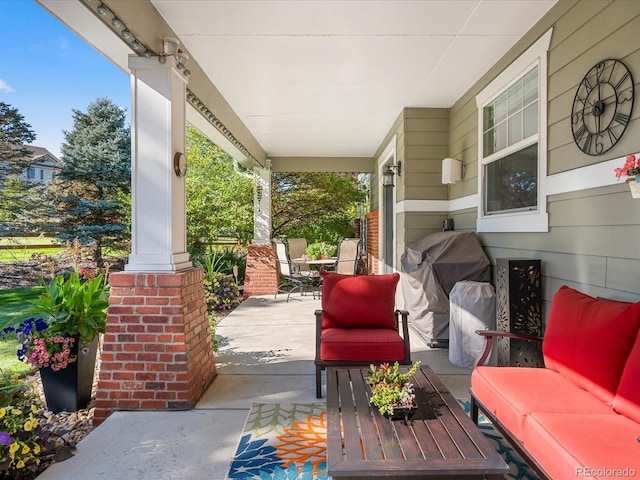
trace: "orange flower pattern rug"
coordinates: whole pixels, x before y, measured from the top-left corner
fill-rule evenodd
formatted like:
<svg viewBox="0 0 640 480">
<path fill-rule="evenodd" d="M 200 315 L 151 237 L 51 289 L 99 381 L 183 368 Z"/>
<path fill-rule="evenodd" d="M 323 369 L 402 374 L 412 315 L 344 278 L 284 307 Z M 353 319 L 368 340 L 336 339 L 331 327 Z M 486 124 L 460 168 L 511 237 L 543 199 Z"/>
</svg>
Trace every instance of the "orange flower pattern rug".
<svg viewBox="0 0 640 480">
<path fill-rule="evenodd" d="M 227 480 L 330 480 L 327 474 L 326 465 L 326 403 L 303 404 L 299 403 L 273 404 L 254 403 L 251 408 L 235 454 L 231 462 Z M 486 437 L 493 442 L 510 469 L 504 479 L 534 480 L 538 478 L 528 466 L 487 420 L 481 417 L 479 427 Z M 462 407 L 469 413 L 469 400 L 458 400 Z"/>
</svg>

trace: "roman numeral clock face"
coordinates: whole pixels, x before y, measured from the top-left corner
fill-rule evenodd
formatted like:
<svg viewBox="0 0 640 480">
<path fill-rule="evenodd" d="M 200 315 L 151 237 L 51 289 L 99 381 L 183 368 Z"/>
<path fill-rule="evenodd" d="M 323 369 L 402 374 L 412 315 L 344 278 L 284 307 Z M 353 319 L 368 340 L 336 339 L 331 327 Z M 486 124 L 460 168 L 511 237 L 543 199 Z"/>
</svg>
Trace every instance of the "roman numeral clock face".
<svg viewBox="0 0 640 480">
<path fill-rule="evenodd" d="M 581 82 L 576 92 L 573 104 L 571 121 L 573 137 L 576 144 L 583 152 L 589 155 L 600 155 L 613 148 L 622 136 L 630 121 L 634 102 L 634 84 L 630 71 L 620 60 L 608 59 L 598 63 L 590 69 Z"/>
</svg>

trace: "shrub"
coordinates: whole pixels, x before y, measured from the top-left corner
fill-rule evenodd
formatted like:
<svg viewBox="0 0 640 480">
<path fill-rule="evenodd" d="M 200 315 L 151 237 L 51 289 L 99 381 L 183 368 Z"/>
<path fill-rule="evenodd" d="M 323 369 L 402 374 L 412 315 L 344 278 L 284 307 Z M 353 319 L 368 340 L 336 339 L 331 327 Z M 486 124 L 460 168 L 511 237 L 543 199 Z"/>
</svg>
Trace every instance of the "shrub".
<svg viewBox="0 0 640 480">
<path fill-rule="evenodd" d="M 238 287 L 233 276 L 228 274 L 215 272 L 209 275 L 205 275 L 204 282 L 205 295 L 208 311 L 213 312 L 227 310 L 231 310 L 239 304 L 241 299 Z"/>
<path fill-rule="evenodd" d="M 216 273 L 221 273 L 233 275 L 233 267 L 238 266 L 238 283 L 242 283 L 244 279 L 246 267 L 246 255 L 241 254 L 237 250 L 228 248 L 221 251 L 211 251 L 207 254 L 199 256 L 194 259 L 195 264 L 204 270 L 205 278 L 209 278 Z"/>
</svg>

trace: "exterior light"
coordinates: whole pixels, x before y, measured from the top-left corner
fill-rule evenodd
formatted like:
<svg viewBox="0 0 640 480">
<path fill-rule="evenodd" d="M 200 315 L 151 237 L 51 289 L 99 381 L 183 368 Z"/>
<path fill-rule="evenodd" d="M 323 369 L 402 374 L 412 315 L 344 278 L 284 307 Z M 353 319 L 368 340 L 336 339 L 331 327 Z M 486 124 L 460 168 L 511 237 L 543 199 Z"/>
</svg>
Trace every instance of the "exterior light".
<svg viewBox="0 0 640 480">
<path fill-rule="evenodd" d="M 393 187 L 394 185 L 394 173 L 390 166 L 389 165 L 383 173 L 383 186 L 386 187 Z"/>
</svg>

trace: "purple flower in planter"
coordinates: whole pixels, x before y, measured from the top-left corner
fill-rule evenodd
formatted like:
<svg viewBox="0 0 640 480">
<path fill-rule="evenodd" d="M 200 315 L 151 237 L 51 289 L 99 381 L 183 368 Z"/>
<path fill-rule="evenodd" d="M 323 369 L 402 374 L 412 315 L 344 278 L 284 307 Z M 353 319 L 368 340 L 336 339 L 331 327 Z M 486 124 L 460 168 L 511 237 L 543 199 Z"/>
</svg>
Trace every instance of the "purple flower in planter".
<svg viewBox="0 0 640 480">
<path fill-rule="evenodd" d="M 10 445 L 13 441 L 9 433 L 4 431 L 0 432 L 0 445 L 5 446 Z"/>
</svg>

